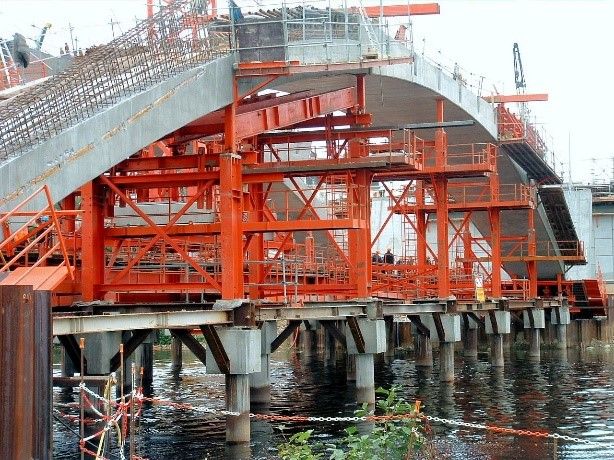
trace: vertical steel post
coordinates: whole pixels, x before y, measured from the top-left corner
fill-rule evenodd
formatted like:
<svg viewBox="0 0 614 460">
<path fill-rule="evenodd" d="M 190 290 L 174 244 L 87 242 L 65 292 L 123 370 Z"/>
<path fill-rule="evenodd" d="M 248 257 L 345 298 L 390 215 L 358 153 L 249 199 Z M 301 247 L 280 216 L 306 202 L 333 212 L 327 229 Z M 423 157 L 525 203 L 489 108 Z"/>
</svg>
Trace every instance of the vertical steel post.
<svg viewBox="0 0 614 460">
<path fill-rule="evenodd" d="M 130 442 L 129 447 L 130 451 L 129 455 L 129 459 L 132 460 L 135 458 L 136 449 L 135 430 L 135 409 L 136 379 L 135 374 L 136 370 L 136 366 L 134 362 L 131 365 L 131 386 L 130 413 L 129 430 Z"/>
<path fill-rule="evenodd" d="M 221 261 L 223 268 L 221 275 L 222 299 L 243 299 L 244 292 L 243 264 L 244 260 L 243 247 L 243 193 L 242 168 L 241 157 L 237 152 L 238 139 L 236 137 L 236 109 L 238 101 L 238 94 L 237 81 L 233 79 L 233 103 L 228 106 L 225 111 L 225 127 L 224 140 L 226 153 L 220 155 L 220 171 L 219 198 L 221 231 L 220 236 L 220 245 Z"/>
<path fill-rule="evenodd" d="M 84 389 L 83 390 L 84 380 L 84 358 L 85 338 L 81 337 L 79 345 L 80 351 L 80 410 L 80 439 L 82 443 L 85 437 L 84 420 L 85 416 L 84 411 L 84 399 L 83 395 Z M 82 460 L 84 459 L 84 455 L 83 446 L 81 446 L 81 452 L 80 456 Z"/>
<path fill-rule="evenodd" d="M 249 263 L 249 295 L 250 299 L 259 299 L 263 297 L 262 286 L 264 282 L 264 262 L 265 258 L 264 249 L 264 233 L 251 234 L 251 241 L 248 248 L 250 265 Z M 265 205 L 264 200 L 264 192 L 262 183 L 248 185 L 250 199 L 253 203 L 250 214 L 250 220 L 257 222 L 264 222 L 264 212 Z M 263 158 L 262 151 L 258 152 L 258 163 L 262 162 Z"/>
<path fill-rule="evenodd" d="M 348 175 L 347 194 L 348 217 L 358 221 L 361 228 L 348 230 L 348 256 L 350 263 L 350 283 L 356 287 L 356 295 L 360 298 L 370 297 L 371 291 L 371 230 L 370 221 L 371 209 L 370 190 L 372 174 L 364 169 Z M 364 114 L 366 106 L 366 83 L 364 74 L 356 75 L 357 81 L 357 103 L 359 112 Z M 358 158 L 368 154 L 362 147 L 360 138 L 350 140 L 348 147 L 348 153 L 351 158 Z"/>
<path fill-rule="evenodd" d="M 83 217 L 81 233 L 82 237 L 81 259 L 83 267 L 87 267 L 87 270 L 82 270 L 82 296 L 84 301 L 98 300 L 101 296 L 99 289 L 100 284 L 104 283 L 104 221 L 103 190 L 101 186 L 94 181 L 90 181 L 81 188 Z"/>
<path fill-rule="evenodd" d="M 534 299 L 538 297 L 537 280 L 537 263 L 535 257 L 536 257 L 537 247 L 535 225 L 535 209 L 528 209 L 528 262 L 526 263 L 529 282 L 529 299 Z"/>
<path fill-rule="evenodd" d="M 489 212 L 491 231 L 491 296 L 494 298 L 500 298 L 502 294 L 501 279 L 502 258 L 501 251 L 501 213 L 499 208 L 492 208 Z"/>
<path fill-rule="evenodd" d="M 426 293 L 424 286 L 426 284 L 425 273 L 427 266 L 427 215 L 424 209 L 425 201 L 425 195 L 424 184 L 422 180 L 417 180 L 415 193 L 416 209 L 416 259 L 418 270 L 416 282 L 417 284 L 417 292 L 416 294 L 418 298 L 425 297 Z"/>
<path fill-rule="evenodd" d="M 448 182 L 443 172 L 447 162 L 447 136 L 443 128 L 438 128 L 435 134 L 435 163 L 438 169 L 442 174 L 433 176 L 433 185 L 435 189 L 437 224 L 437 269 L 438 277 L 437 284 L 438 288 L 437 290 L 439 298 L 447 298 L 450 294 L 449 267 L 448 230 Z M 437 99 L 436 111 L 437 117 L 436 121 L 442 123 L 444 120 L 444 99 Z"/>
</svg>

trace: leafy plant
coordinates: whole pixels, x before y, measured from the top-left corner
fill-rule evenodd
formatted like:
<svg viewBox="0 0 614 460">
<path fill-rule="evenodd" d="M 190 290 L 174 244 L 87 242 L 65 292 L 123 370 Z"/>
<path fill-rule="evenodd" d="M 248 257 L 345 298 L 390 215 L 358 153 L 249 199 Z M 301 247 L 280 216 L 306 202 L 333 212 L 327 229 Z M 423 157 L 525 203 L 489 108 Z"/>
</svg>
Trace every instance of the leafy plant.
<svg viewBox="0 0 614 460">
<path fill-rule="evenodd" d="M 322 453 L 314 453 L 312 448 L 308 443 L 309 440 L 314 430 L 308 430 L 306 431 L 299 432 L 291 436 L 288 442 L 281 444 L 278 448 L 280 458 L 284 460 L 316 460 L 324 458 Z"/>
<path fill-rule="evenodd" d="M 376 393 L 381 396 L 376 403 L 376 414 L 385 417 L 377 423 L 369 430 L 355 426 L 348 427 L 345 431 L 345 435 L 338 445 L 332 444 L 325 445 L 308 443 L 314 430 L 303 431 L 295 434 L 288 441 L 279 446 L 279 455 L 282 460 L 309 460 L 325 458 L 324 450 L 329 453 L 328 460 L 377 460 L 381 459 L 400 460 L 406 460 L 414 457 L 425 450 L 426 439 L 424 426 L 418 417 L 396 417 L 403 415 L 418 415 L 416 406 L 410 404 L 398 395 L 398 387 L 393 387 L 388 390 L 381 388 L 376 389 Z M 372 415 L 365 403 L 361 408 L 354 412 L 357 417 L 366 417 Z M 362 422 L 368 425 L 372 422 Z"/>
</svg>

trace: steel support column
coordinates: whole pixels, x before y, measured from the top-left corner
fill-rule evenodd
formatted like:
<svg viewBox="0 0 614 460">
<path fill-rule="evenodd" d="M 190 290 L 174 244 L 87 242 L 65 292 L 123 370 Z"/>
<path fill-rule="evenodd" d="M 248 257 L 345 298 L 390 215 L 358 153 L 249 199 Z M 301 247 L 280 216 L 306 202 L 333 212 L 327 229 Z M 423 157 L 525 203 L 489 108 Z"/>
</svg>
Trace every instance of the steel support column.
<svg viewBox="0 0 614 460">
<path fill-rule="evenodd" d="M 437 225 L 437 271 L 438 275 L 437 286 L 438 298 L 447 298 L 450 294 L 449 265 L 448 234 L 448 181 L 446 177 L 442 175 L 433 177 L 433 186 L 435 190 Z M 443 128 L 436 129 L 435 138 L 435 153 L 436 157 L 435 162 L 438 170 L 442 170 L 445 166 L 447 162 L 446 158 L 447 154 L 447 136 Z M 437 99 L 437 122 L 444 122 L 444 99 Z"/>
<path fill-rule="evenodd" d="M 234 96 L 233 103 L 226 108 L 224 121 L 225 125 L 224 144 L 227 153 L 220 154 L 220 172 L 219 199 L 221 231 L 220 236 L 220 249 L 222 269 L 222 299 L 244 299 L 243 256 L 243 225 L 242 220 L 243 206 L 242 202 L 243 196 L 243 188 L 241 156 L 237 154 L 236 121 L 237 97 L 237 84 L 236 79 L 233 83 L 233 90 Z"/>
<path fill-rule="evenodd" d="M 249 273 L 249 295 L 250 299 L 260 299 L 263 297 L 262 286 L 264 279 L 265 268 L 263 264 L 264 258 L 264 233 L 254 233 L 249 236 L 250 239 L 248 247 Z M 252 203 L 251 221 L 264 221 L 264 208 L 265 204 L 263 198 L 263 184 L 250 184 L 248 187 L 250 199 Z"/>
<path fill-rule="evenodd" d="M 534 299 L 538 297 L 537 276 L 537 270 L 536 253 L 537 246 L 535 224 L 535 209 L 529 209 L 528 214 L 528 253 L 529 259 L 526 264 L 529 281 L 529 291 L 528 295 L 529 299 Z"/>
<path fill-rule="evenodd" d="M 356 286 L 356 295 L 360 298 L 365 298 L 371 295 L 372 264 L 371 255 L 371 210 L 370 187 L 373 174 L 366 170 L 355 171 L 352 176 L 354 188 L 348 184 L 348 206 L 351 211 L 352 217 L 360 222 L 360 229 L 348 230 L 348 256 L 350 264 L 350 283 Z M 359 112 L 364 113 L 366 100 L 365 75 L 357 75 L 357 103 Z M 367 153 L 361 144 L 361 139 L 352 139 L 348 145 L 349 158 L 365 157 Z"/>
<path fill-rule="evenodd" d="M 102 298 L 98 287 L 104 283 L 104 268 L 105 264 L 104 255 L 104 199 L 103 188 L 99 185 L 97 181 L 90 181 L 81 188 L 83 219 L 81 229 L 82 241 L 81 262 L 83 267 L 87 267 L 87 269 L 82 271 L 82 297 L 84 301 L 90 301 Z"/>
<path fill-rule="evenodd" d="M 358 219 L 360 223 L 360 228 L 348 230 L 348 257 L 350 261 L 350 283 L 356 287 L 356 296 L 359 298 L 365 298 L 371 296 L 371 280 L 372 276 L 371 269 L 371 237 L 370 214 L 371 209 L 369 191 L 370 193 L 371 173 L 364 171 L 358 171 L 354 177 L 355 190 L 349 189 L 347 193 L 353 195 L 353 200 L 359 201 L 351 206 L 353 214 L 353 218 Z"/>
<path fill-rule="evenodd" d="M 494 298 L 500 298 L 502 294 L 501 289 L 501 270 L 502 266 L 501 255 L 501 211 L 497 208 L 491 208 L 489 211 L 490 224 L 491 228 L 491 296 Z"/>
<path fill-rule="evenodd" d="M 427 215 L 424 209 L 425 199 L 425 194 L 424 185 L 422 180 L 417 180 L 416 183 L 415 199 L 417 209 L 416 214 L 416 258 L 418 266 L 422 270 L 426 267 L 427 261 Z M 423 274 L 422 278 L 417 280 L 417 295 L 419 298 L 427 295 L 423 286 L 426 282 Z"/>
</svg>

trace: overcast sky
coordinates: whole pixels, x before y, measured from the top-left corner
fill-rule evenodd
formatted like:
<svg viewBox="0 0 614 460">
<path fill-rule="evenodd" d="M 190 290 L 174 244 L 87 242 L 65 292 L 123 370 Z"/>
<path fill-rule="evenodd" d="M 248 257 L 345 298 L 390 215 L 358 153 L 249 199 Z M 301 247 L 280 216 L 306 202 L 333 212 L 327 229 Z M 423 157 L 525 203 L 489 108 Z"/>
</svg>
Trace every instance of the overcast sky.
<svg viewBox="0 0 614 460">
<path fill-rule="evenodd" d="M 614 166 L 614 148 L 609 139 L 614 103 L 614 93 L 611 88 L 614 77 L 613 51 L 614 41 L 614 0 L 554 1 L 441 0 L 441 15 L 413 17 L 414 38 L 416 50 L 438 58 L 444 65 L 453 66 L 457 61 L 470 83 L 484 77 L 483 94 L 490 93 L 495 85 L 500 94 L 515 93 L 512 48 L 514 42 L 519 42 L 528 92 L 549 93 L 550 101 L 531 103 L 531 111 L 552 136 L 555 153 L 568 172 L 568 139 L 571 138 L 572 177 L 576 181 L 588 181 L 592 172 L 597 179 L 610 179 Z M 10 38 L 15 31 L 36 39 L 39 32 L 36 28 L 50 22 L 52 27 L 43 47 L 45 51 L 56 54 L 70 38 L 69 23 L 80 48 L 105 42 L 112 38 L 112 20 L 116 35 L 133 26 L 136 18 L 144 18 L 146 14 L 146 0 L 0 0 L 0 37 Z M 257 6 L 253 0 L 236 0 L 245 9 Z M 362 0 L 364 5 L 378 5 L 377 1 Z M 272 0 L 265 0 L 259 4 L 272 5 Z M 334 6 L 342 3 L 338 0 L 331 0 Z M 384 3 L 404 3 L 389 0 Z"/>
</svg>

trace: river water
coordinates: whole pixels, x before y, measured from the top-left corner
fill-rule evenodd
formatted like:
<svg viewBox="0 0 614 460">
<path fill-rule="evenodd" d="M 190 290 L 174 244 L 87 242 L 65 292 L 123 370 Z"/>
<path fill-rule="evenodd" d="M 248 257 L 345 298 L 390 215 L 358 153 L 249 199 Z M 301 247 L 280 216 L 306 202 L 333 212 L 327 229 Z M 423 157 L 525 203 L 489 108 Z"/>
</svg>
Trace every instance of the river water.
<svg viewBox="0 0 614 460">
<path fill-rule="evenodd" d="M 436 352 L 434 369 L 425 371 L 414 366 L 411 353 L 398 353 L 393 357 L 376 359 L 376 386 L 400 385 L 402 395 L 409 401 L 422 400 L 425 413 L 444 418 L 524 429 L 544 430 L 614 445 L 614 347 L 569 351 L 565 359 L 555 352 L 544 352 L 540 364 L 528 362 L 522 351 L 512 351 L 503 370 L 491 369 L 486 353 L 472 362 L 456 355 L 456 380 L 452 385 L 438 382 L 438 365 Z M 228 451 L 224 445 L 224 419 L 201 411 L 157 405 L 144 408 L 139 439 L 139 455 L 152 459 L 197 459 L 242 458 L 275 459 L 275 447 L 297 429 L 314 429 L 315 440 L 335 442 L 346 424 L 287 424 L 252 421 L 252 443 L 248 452 Z M 352 415 L 355 408 L 353 385 L 346 383 L 344 356 L 304 355 L 284 349 L 271 357 L 272 400 L 270 414 L 328 416 Z M 614 459 L 614 450 L 566 442 L 504 435 L 470 429 L 433 425 L 432 443 L 437 458 L 464 459 Z M 207 375 L 202 365 L 188 352 L 184 351 L 184 367 L 179 379 L 171 374 L 170 352 L 162 350 L 155 353 L 153 394 L 160 398 L 215 409 L 224 409 L 224 376 Z M 78 458 L 76 439 L 64 425 L 54 421 L 54 458 Z M 62 412 L 78 412 L 63 405 L 77 400 L 77 392 L 54 389 L 54 402 Z"/>
</svg>

